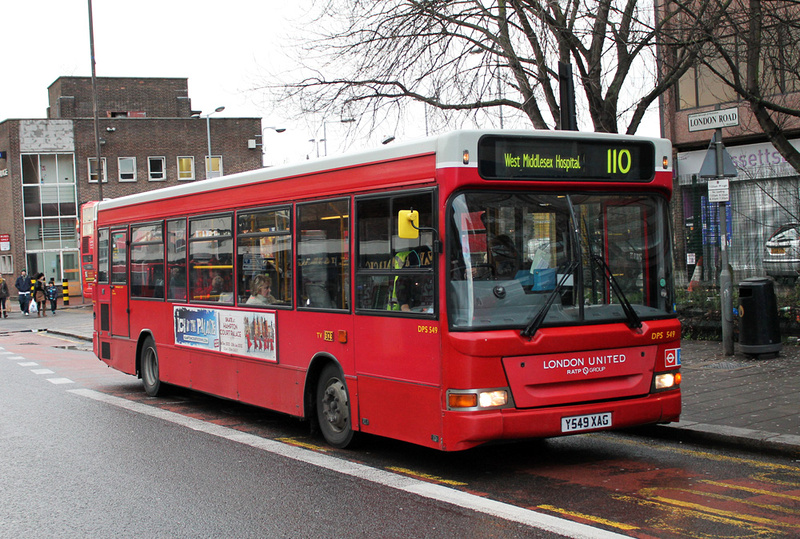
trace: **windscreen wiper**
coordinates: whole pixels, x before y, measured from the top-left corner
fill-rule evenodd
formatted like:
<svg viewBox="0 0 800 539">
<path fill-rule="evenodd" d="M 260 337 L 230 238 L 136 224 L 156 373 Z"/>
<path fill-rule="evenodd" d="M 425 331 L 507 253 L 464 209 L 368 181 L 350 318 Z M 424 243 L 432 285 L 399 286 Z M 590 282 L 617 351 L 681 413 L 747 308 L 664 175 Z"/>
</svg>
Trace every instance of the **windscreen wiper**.
<svg viewBox="0 0 800 539">
<path fill-rule="evenodd" d="M 558 282 L 556 286 L 550 293 L 547 298 L 545 303 L 528 325 L 521 332 L 521 336 L 531 338 L 538 330 L 544 321 L 549 310 L 552 306 L 556 298 L 570 276 L 573 275 L 573 271 L 578 267 L 580 261 L 572 261 L 567 267 L 564 273 Z"/>
<path fill-rule="evenodd" d="M 617 294 L 624 312 L 628 320 L 628 324 L 631 329 L 638 329 L 642 327 L 642 322 L 629 301 L 625 295 L 613 274 L 609 266 L 601 256 L 591 253 L 591 257 L 602 270 L 604 276 L 611 286 L 613 291 Z"/>
</svg>

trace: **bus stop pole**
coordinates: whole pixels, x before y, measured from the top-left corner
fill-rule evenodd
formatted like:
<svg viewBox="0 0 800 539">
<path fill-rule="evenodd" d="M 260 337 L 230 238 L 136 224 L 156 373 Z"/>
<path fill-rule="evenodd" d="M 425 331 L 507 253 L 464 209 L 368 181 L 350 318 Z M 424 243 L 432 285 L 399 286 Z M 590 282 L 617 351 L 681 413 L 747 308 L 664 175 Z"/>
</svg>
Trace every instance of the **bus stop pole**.
<svg viewBox="0 0 800 539">
<path fill-rule="evenodd" d="M 733 316 L 732 293 L 732 273 L 728 261 L 727 236 L 727 202 L 719 202 L 720 252 L 720 258 L 721 268 L 719 281 L 721 301 L 721 316 L 723 351 L 725 355 L 730 356 L 734 354 L 733 337 Z M 716 128 L 715 147 L 717 179 L 724 179 L 724 172 L 723 157 L 724 147 L 722 141 L 722 128 Z"/>
</svg>

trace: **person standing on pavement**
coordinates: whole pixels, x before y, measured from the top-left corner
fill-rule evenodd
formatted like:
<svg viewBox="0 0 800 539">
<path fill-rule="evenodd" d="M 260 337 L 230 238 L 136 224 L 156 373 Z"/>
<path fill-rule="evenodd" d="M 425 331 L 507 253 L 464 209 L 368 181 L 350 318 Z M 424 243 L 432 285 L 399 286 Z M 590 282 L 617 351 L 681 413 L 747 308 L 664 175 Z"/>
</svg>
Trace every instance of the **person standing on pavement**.
<svg viewBox="0 0 800 539">
<path fill-rule="evenodd" d="M 52 314 L 55 316 L 56 312 L 58 293 L 58 288 L 54 281 L 54 278 L 51 278 L 46 288 L 46 294 L 49 301 Z"/>
<path fill-rule="evenodd" d="M 47 298 L 45 276 L 42 272 L 36 275 L 36 283 L 35 281 L 33 296 L 37 306 L 37 317 L 46 316 L 46 306 L 45 306 Z"/>
<path fill-rule="evenodd" d="M 29 316 L 29 305 L 31 298 L 31 292 L 33 285 L 31 279 L 27 274 L 27 272 L 24 268 L 15 282 L 15 286 L 18 291 L 18 297 L 21 311 L 27 316 Z"/>
<path fill-rule="evenodd" d="M 10 295 L 7 282 L 0 273 L 0 317 L 4 318 L 8 318 L 8 313 L 6 303 L 7 299 Z"/>
</svg>

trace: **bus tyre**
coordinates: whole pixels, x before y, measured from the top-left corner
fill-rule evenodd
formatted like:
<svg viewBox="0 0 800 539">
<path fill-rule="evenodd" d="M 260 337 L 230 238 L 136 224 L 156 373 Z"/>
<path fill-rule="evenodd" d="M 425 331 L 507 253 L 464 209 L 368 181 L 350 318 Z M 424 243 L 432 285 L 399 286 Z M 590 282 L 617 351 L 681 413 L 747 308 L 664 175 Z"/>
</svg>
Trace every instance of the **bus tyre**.
<svg viewBox="0 0 800 539">
<path fill-rule="evenodd" d="M 159 366 L 158 355 L 155 343 L 152 337 L 147 337 L 143 344 L 141 352 L 140 362 L 141 378 L 147 395 L 153 397 L 158 396 L 161 390 L 161 383 L 159 377 Z"/>
<path fill-rule="evenodd" d="M 351 412 L 348 393 L 343 374 L 336 365 L 330 364 L 323 369 L 317 384 L 316 399 L 316 408 L 318 423 L 325 439 L 330 445 L 339 448 L 344 448 L 351 444 L 354 436 L 351 421 Z"/>
</svg>

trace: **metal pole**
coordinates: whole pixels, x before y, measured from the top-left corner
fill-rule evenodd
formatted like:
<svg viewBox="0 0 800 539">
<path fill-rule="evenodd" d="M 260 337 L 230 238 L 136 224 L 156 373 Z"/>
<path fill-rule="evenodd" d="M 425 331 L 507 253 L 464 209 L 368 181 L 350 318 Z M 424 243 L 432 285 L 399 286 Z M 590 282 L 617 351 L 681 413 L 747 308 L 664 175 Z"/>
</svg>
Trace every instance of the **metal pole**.
<svg viewBox="0 0 800 539">
<path fill-rule="evenodd" d="M 99 128 L 97 93 L 95 55 L 93 31 L 93 18 L 92 1 L 88 0 L 89 26 L 91 63 L 91 71 L 94 124 L 96 161 L 98 184 L 98 200 L 103 201 L 103 187 L 104 173 L 101 160 L 101 150 Z"/>
<path fill-rule="evenodd" d="M 732 277 L 732 273 L 728 261 L 727 238 L 727 202 L 719 202 L 720 257 L 721 269 L 720 274 L 721 316 L 723 351 L 725 355 L 730 356 L 734 354 L 733 335 Z M 716 170 L 718 179 L 724 179 L 723 148 L 721 127 L 716 129 L 715 146 Z"/>
<path fill-rule="evenodd" d="M 211 112 L 206 116 L 207 124 L 207 135 L 208 151 L 206 161 L 206 177 L 208 179 L 211 166 L 211 149 L 210 126 L 210 118 Z"/>
</svg>

